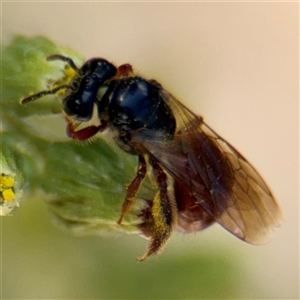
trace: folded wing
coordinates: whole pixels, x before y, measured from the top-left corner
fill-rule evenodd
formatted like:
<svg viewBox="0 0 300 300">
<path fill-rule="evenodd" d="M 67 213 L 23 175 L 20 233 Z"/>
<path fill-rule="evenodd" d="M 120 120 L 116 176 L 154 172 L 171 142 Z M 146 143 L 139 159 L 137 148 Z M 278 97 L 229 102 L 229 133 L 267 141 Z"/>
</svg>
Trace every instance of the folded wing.
<svg viewBox="0 0 300 300">
<path fill-rule="evenodd" d="M 258 173 L 242 155 L 204 123 L 202 118 L 198 117 L 171 95 L 162 89 L 161 95 L 174 112 L 177 124 L 175 137 L 169 140 L 161 138 L 158 134 L 145 129 L 137 131 L 133 136 L 134 140 L 145 148 L 148 153 L 157 160 L 164 169 L 176 180 L 183 184 L 189 192 L 190 196 L 194 197 L 195 201 L 205 212 L 226 229 L 241 239 L 254 244 L 260 244 L 266 242 L 274 228 L 280 225 L 281 212 L 275 199 L 266 184 Z"/>
</svg>

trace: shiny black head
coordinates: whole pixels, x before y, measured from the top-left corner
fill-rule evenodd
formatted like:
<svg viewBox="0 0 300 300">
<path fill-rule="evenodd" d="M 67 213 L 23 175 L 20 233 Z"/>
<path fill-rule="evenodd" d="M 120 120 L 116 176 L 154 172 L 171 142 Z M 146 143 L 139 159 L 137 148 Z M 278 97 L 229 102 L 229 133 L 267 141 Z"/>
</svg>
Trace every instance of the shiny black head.
<svg viewBox="0 0 300 300">
<path fill-rule="evenodd" d="M 27 97 L 21 100 L 21 104 L 25 104 L 49 94 L 54 94 L 63 89 L 66 89 L 66 95 L 64 98 L 62 103 L 64 112 L 69 116 L 79 121 L 87 121 L 91 119 L 94 106 L 99 100 L 97 96 L 100 87 L 105 86 L 105 82 L 115 76 L 117 70 L 115 66 L 104 59 L 100 58 L 94 58 L 87 61 L 81 68 L 77 68 L 74 62 L 70 58 L 57 54 L 48 57 L 47 60 L 60 60 L 65 62 L 77 73 L 75 75 L 69 84 L 59 86 L 50 90 L 45 90 Z"/>
<path fill-rule="evenodd" d="M 63 101 L 63 108 L 65 113 L 69 116 L 77 120 L 82 121 L 87 121 L 91 119 L 95 102 L 101 101 L 97 96 L 99 89 L 104 85 L 106 81 L 112 78 L 116 73 L 116 67 L 107 61 L 103 59 L 99 58 L 94 58 L 89 60 L 81 67 L 76 75 L 71 82 L 67 90 L 67 94 Z"/>
</svg>

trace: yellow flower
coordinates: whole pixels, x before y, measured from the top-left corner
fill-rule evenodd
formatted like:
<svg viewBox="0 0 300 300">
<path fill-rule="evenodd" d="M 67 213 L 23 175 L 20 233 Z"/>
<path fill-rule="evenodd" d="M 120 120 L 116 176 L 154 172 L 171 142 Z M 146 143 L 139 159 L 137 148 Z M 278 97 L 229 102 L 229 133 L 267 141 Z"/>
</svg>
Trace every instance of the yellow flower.
<svg viewBox="0 0 300 300">
<path fill-rule="evenodd" d="M 11 163 L 9 164 L 3 154 L 1 152 L 0 157 L 1 164 L 0 187 L 0 216 L 4 216 L 8 215 L 14 208 L 18 207 L 23 195 L 23 191 L 21 187 L 21 176 L 16 173 L 15 166 Z"/>
</svg>

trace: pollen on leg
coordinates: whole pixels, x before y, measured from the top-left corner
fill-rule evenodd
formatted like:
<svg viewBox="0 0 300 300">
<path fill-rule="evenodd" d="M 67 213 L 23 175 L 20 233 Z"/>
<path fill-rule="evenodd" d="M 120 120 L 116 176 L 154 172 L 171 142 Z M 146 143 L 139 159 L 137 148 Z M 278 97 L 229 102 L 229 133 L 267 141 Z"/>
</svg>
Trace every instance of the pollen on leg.
<svg viewBox="0 0 300 300">
<path fill-rule="evenodd" d="M 148 257 L 161 251 L 168 240 L 177 222 L 177 207 L 176 202 L 171 192 L 168 188 L 168 178 L 164 171 L 157 163 L 152 161 L 153 170 L 156 178 L 157 184 L 159 190 L 154 197 L 151 212 L 153 220 L 153 224 L 151 227 L 152 231 L 150 235 L 151 237 L 149 245 L 148 250 L 138 261 L 144 261 Z"/>
</svg>

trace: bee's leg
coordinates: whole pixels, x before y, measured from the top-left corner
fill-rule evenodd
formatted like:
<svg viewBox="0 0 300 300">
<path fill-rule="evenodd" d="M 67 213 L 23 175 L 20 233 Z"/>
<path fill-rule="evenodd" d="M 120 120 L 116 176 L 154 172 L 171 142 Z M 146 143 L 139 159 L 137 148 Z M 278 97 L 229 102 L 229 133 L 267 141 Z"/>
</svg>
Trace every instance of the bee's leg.
<svg viewBox="0 0 300 300">
<path fill-rule="evenodd" d="M 117 80 L 123 77 L 133 76 L 133 70 L 131 65 L 129 64 L 123 64 L 118 67 L 117 66 L 117 71 L 115 76 L 110 79 L 110 81 L 113 80 Z"/>
<path fill-rule="evenodd" d="M 131 65 L 129 64 L 122 64 L 124 65 L 120 65 L 117 69 L 117 74 L 112 78 L 114 79 L 118 79 L 122 77 L 126 77 L 131 75 L 132 73 L 133 75 L 133 70 Z"/>
<path fill-rule="evenodd" d="M 125 215 L 130 209 L 133 203 L 134 198 L 138 190 L 140 185 L 146 174 L 147 170 L 146 163 L 144 158 L 142 155 L 138 155 L 139 159 L 138 170 L 136 175 L 127 188 L 125 200 L 124 200 L 122 208 L 120 217 L 117 223 L 121 225 L 122 221 L 122 220 Z"/>
<path fill-rule="evenodd" d="M 151 230 L 151 237 L 150 244 L 148 250 L 138 261 L 143 261 L 148 257 L 159 252 L 163 247 L 169 238 L 177 222 L 177 208 L 176 201 L 173 194 L 172 189 L 168 189 L 168 178 L 164 171 L 157 162 L 152 160 L 151 161 L 155 178 L 159 189 L 153 200 L 153 204 L 151 210 L 153 220 L 153 224 Z"/>
<path fill-rule="evenodd" d="M 99 132 L 100 132 L 104 131 L 107 127 L 107 124 L 105 123 L 101 124 L 98 126 L 89 126 L 76 131 L 76 128 L 82 123 L 74 123 L 72 120 L 72 119 L 65 115 L 65 119 L 66 119 L 68 124 L 66 130 L 67 136 L 73 139 L 81 140 L 85 140 L 92 137 L 93 136 Z"/>
</svg>

